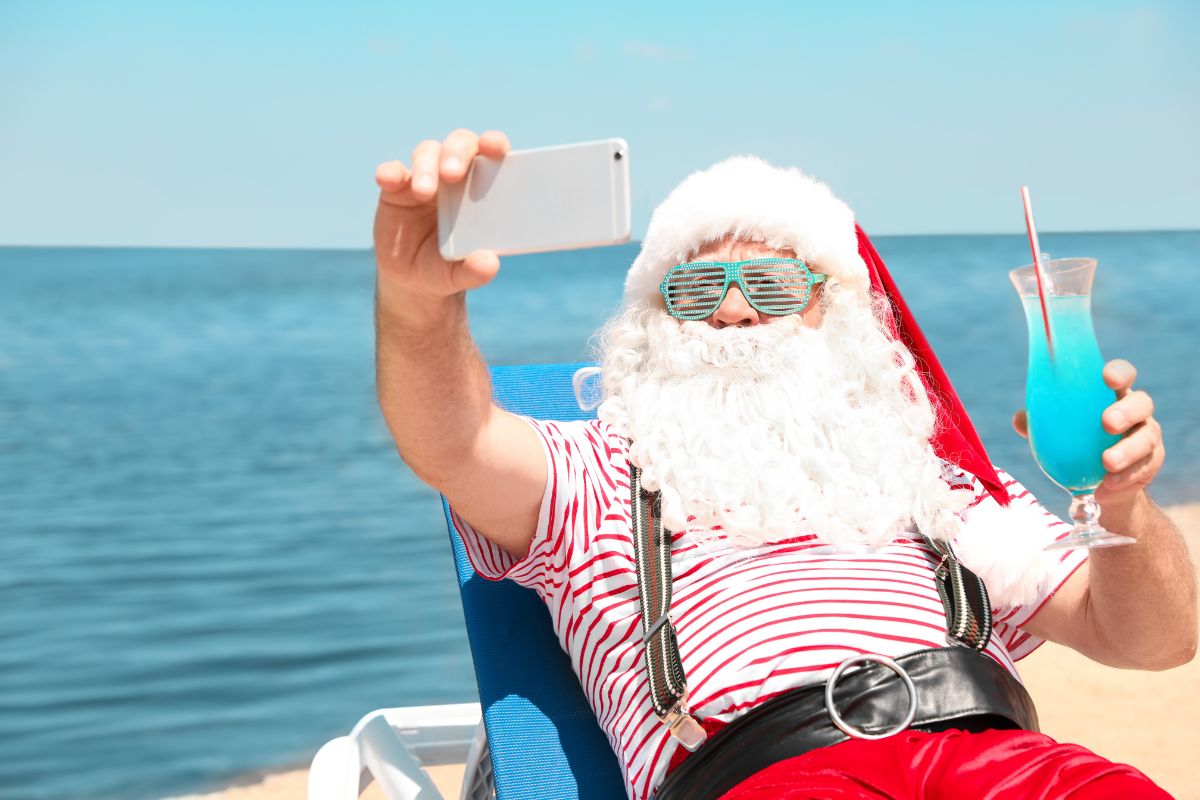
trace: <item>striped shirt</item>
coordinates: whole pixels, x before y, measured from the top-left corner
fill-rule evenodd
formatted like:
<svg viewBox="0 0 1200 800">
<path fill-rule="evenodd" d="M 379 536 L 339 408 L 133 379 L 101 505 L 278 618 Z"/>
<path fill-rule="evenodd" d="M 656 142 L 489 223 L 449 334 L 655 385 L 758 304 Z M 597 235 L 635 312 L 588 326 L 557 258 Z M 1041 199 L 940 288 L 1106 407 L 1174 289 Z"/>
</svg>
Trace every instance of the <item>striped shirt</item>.
<svg viewBox="0 0 1200 800">
<path fill-rule="evenodd" d="M 688 677 L 690 707 L 699 718 L 728 722 L 752 707 L 796 686 L 823 682 L 835 666 L 851 655 L 873 653 L 896 657 L 919 649 L 945 646 L 946 622 L 932 572 L 937 559 L 919 539 L 898 539 L 882 550 L 861 554 L 828 554 L 810 535 L 748 551 L 718 544 L 701 546 L 687 532 L 673 534 L 673 614 L 681 657 Z M 627 442 L 603 422 L 548 422 L 527 420 L 539 434 L 547 457 L 547 485 L 529 554 L 518 561 L 478 533 L 455 513 L 453 519 L 475 571 L 487 579 L 509 578 L 536 591 L 549 607 L 554 629 L 621 764 L 630 798 L 648 798 L 662 781 L 677 744 L 653 712 L 640 637 L 639 597 L 632 540 Z M 1021 629 L 1045 598 L 996 614 L 993 636 L 985 652 L 1016 676 L 1015 662 L 1042 642 Z M 1086 559 L 1086 550 L 1065 551 L 1050 594 Z M 1030 494 L 1005 473 L 999 473 L 1015 503 L 1037 504 Z M 1045 512 L 1047 542 L 1069 531 L 1068 525 Z M 977 491 L 973 508 L 996 503 L 969 474 L 962 481 Z"/>
</svg>

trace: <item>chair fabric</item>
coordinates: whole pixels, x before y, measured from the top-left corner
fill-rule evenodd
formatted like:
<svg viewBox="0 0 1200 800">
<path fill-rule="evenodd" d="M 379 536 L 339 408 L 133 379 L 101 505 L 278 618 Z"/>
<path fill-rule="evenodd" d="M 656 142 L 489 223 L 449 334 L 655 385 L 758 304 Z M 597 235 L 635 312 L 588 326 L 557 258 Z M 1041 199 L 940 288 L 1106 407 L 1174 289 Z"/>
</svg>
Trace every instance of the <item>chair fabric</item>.
<svg viewBox="0 0 1200 800">
<path fill-rule="evenodd" d="M 451 541 L 494 772 L 497 800 L 579 800 L 620 800 L 628 796 L 615 754 L 599 726 L 551 624 L 549 612 L 535 592 L 508 581 L 490 581 L 475 574 L 452 522 L 445 497 L 441 498 Z M 543 419 L 567 421 L 591 418 L 595 413 L 581 411 L 575 399 L 572 376 L 587 363 L 492 367 L 493 395 L 498 405 L 511 412 Z"/>
</svg>

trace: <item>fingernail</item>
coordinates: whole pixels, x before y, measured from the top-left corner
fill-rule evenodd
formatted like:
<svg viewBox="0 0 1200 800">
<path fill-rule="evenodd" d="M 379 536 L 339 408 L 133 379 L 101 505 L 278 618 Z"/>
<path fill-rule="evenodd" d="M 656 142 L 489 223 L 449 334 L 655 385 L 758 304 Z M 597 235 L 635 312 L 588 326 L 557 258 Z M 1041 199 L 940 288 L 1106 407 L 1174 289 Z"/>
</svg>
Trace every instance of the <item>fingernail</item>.
<svg viewBox="0 0 1200 800">
<path fill-rule="evenodd" d="M 414 177 L 413 182 L 414 188 L 421 190 L 428 190 L 433 188 L 434 184 L 432 176 L 425 174 L 420 174 Z"/>
<path fill-rule="evenodd" d="M 452 156 L 447 158 L 443 161 L 443 171 L 456 172 L 460 170 L 462 166 L 461 160 L 456 157 Z"/>
</svg>

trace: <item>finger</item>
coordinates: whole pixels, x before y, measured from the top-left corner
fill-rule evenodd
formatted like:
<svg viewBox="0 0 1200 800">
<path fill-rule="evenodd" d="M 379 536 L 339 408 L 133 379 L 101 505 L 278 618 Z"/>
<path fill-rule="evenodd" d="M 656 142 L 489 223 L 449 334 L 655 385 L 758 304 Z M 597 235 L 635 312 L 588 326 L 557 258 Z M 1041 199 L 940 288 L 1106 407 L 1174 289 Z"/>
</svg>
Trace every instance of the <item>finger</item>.
<svg viewBox="0 0 1200 800">
<path fill-rule="evenodd" d="M 438 167 L 441 143 L 434 140 L 425 140 L 416 146 L 413 152 L 412 161 L 412 175 L 411 186 L 414 195 L 426 201 L 436 195 L 438 180 Z"/>
<path fill-rule="evenodd" d="M 381 164 L 376 170 L 376 181 L 380 188 L 380 204 L 386 206 L 405 206 L 412 205 L 410 186 L 411 173 L 403 163 L 398 161 L 392 161 Z"/>
<path fill-rule="evenodd" d="M 510 151 L 511 146 L 507 135 L 500 131 L 490 130 L 480 135 L 478 146 L 479 154 L 488 158 L 501 159 Z"/>
<path fill-rule="evenodd" d="M 1117 392 L 1119 397 L 1124 395 L 1132 385 L 1137 375 L 1137 370 L 1129 361 L 1122 359 L 1114 359 L 1106 364 L 1103 371 L 1103 379 L 1107 386 Z"/>
<path fill-rule="evenodd" d="M 1012 425 L 1016 433 L 1024 438 L 1028 438 L 1028 420 L 1026 410 L 1020 410 L 1013 415 L 1012 421 Z"/>
<path fill-rule="evenodd" d="M 1155 452 L 1135 462 L 1123 470 L 1107 475 L 1101 483 L 1109 488 L 1126 488 L 1131 485 L 1139 484 L 1147 485 L 1152 482 L 1161 464 L 1161 460 Z"/>
<path fill-rule="evenodd" d="M 393 193 L 399 191 L 407 186 L 411 174 L 405 165 L 399 161 L 389 161 L 381 164 L 376 168 L 375 177 L 377 184 L 383 192 Z"/>
<path fill-rule="evenodd" d="M 1102 455 L 1102 463 L 1107 471 L 1115 473 L 1127 468 L 1131 464 L 1152 453 L 1159 440 L 1158 434 L 1152 426 L 1143 423 L 1136 427 L 1120 442 L 1104 451 Z"/>
<path fill-rule="evenodd" d="M 492 280 L 498 272 L 500 264 L 499 258 L 494 252 L 486 250 L 476 250 L 468 254 L 466 258 L 454 265 L 451 280 L 455 291 L 469 291 L 484 285 Z"/>
<path fill-rule="evenodd" d="M 1146 421 L 1154 414 L 1154 404 L 1152 398 L 1145 391 L 1130 391 L 1107 408 L 1102 414 L 1102 426 L 1106 432 L 1114 434 L 1121 434 Z"/>
<path fill-rule="evenodd" d="M 461 179 L 466 174 L 472 160 L 475 156 L 478 149 L 479 138 L 474 132 L 464 129 L 457 129 L 448 136 L 442 145 L 441 152 L 440 173 L 442 180 L 448 183 L 454 183 Z"/>
</svg>

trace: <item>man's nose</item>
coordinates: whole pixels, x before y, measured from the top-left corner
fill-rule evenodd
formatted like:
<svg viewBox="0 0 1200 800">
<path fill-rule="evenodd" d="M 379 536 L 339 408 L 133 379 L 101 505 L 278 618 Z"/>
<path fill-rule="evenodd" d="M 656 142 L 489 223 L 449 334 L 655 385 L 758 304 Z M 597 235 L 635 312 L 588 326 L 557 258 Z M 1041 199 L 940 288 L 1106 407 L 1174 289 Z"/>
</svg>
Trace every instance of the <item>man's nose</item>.
<svg viewBox="0 0 1200 800">
<path fill-rule="evenodd" d="M 744 295 L 737 286 L 731 286 L 718 308 L 707 320 L 709 324 L 718 329 L 730 326 L 746 327 L 755 325 L 760 323 L 759 313 L 749 304 Z"/>
</svg>

